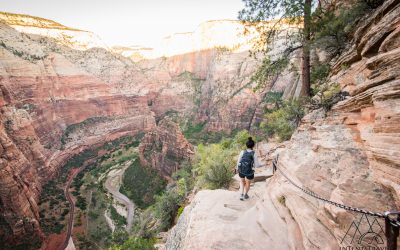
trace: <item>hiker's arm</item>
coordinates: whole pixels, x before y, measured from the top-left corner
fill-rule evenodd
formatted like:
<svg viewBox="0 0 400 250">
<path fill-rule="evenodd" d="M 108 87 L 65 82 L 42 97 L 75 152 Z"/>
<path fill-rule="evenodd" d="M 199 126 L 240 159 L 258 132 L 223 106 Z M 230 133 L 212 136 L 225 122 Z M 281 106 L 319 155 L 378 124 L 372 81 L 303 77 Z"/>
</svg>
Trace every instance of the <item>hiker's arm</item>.
<svg viewBox="0 0 400 250">
<path fill-rule="evenodd" d="M 243 155 L 243 151 L 241 151 L 239 155 L 237 161 L 236 168 L 237 170 L 241 159 Z"/>
<path fill-rule="evenodd" d="M 254 153 L 254 167 L 257 168 L 261 167 L 260 162 L 258 160 L 257 153 Z"/>
</svg>

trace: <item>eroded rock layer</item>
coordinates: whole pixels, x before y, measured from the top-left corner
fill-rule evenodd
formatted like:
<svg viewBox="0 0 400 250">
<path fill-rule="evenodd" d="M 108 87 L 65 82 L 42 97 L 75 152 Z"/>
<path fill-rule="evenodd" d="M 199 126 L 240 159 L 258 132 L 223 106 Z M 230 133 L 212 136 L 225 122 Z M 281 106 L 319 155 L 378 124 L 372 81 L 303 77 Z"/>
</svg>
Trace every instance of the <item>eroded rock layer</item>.
<svg viewBox="0 0 400 250">
<path fill-rule="evenodd" d="M 92 33 L 67 27 L 50 20 L 24 15 L 0 13 L 0 224 L 0 239 L 12 244 L 40 234 L 37 202 L 43 184 L 55 175 L 59 168 L 73 155 L 85 149 L 125 135 L 156 130 L 156 120 L 172 112 L 178 112 L 194 123 L 207 122 L 206 129 L 216 131 L 230 131 L 234 129 L 249 128 L 260 118 L 256 108 L 264 92 L 255 94 L 251 89 L 255 86 L 250 81 L 250 76 L 258 64 L 256 60 L 248 57 L 245 47 L 249 47 L 248 40 L 239 37 L 243 27 L 236 21 L 215 21 L 203 24 L 192 36 L 184 36 L 194 43 L 180 54 L 173 53 L 174 42 L 180 35 L 172 37 L 163 45 L 167 56 L 135 62 L 109 49 Z M 182 157 L 168 145 L 166 154 L 162 153 L 150 164 L 168 176 L 176 166 L 165 160 L 165 156 Z M 228 43 L 221 37 L 209 37 L 216 30 L 230 28 Z M 284 91 L 287 85 L 281 83 L 266 87 Z M 161 138 L 159 134 L 146 136 L 147 143 Z M 176 148 L 190 151 L 190 146 L 184 143 Z M 297 89 L 295 80 L 289 89 Z M 181 133 L 175 144 L 182 143 Z"/>
<path fill-rule="evenodd" d="M 349 92 L 350 96 L 335 105 L 331 111 L 326 113 L 322 110 L 313 111 L 304 117 L 300 126 L 285 147 L 272 151 L 270 145 L 266 145 L 272 157 L 279 153 L 279 168 L 296 184 L 312 191 L 325 198 L 338 203 L 379 213 L 392 210 L 400 210 L 400 52 L 399 48 L 400 8 L 400 1 L 388 0 L 363 21 L 355 33 L 353 47 L 338 60 L 334 66 L 330 81 L 339 83 L 343 91 Z M 235 225 L 251 210 L 257 223 L 252 223 L 248 220 L 254 227 L 259 226 L 271 240 L 261 247 L 255 242 L 246 241 L 246 233 L 236 233 L 236 241 L 244 243 L 229 249 L 240 249 L 244 246 L 251 246 L 257 249 L 339 249 L 339 247 L 384 247 L 385 236 L 383 219 L 379 218 L 374 222 L 375 217 L 368 217 L 369 223 L 361 214 L 348 211 L 313 198 L 296 187 L 279 172 L 267 182 L 263 192 L 253 210 L 249 209 L 239 216 L 229 217 L 233 212 L 229 207 L 225 209 L 217 202 L 209 204 L 214 195 L 199 193 L 172 231 L 167 243 L 167 249 L 192 249 L 194 240 L 200 238 L 213 240 L 217 249 L 224 249 L 216 243 L 224 242 L 225 233 L 205 230 L 202 218 L 210 224 L 214 223 L 203 214 L 208 210 L 214 211 L 219 205 L 218 216 L 230 219 L 226 221 L 216 219 L 219 228 L 227 228 L 231 225 Z M 352 227 L 352 221 L 358 225 L 359 233 Z M 242 207 L 239 200 L 237 207 Z M 265 148 L 264 144 L 258 148 Z M 345 235 L 348 229 L 350 234 Z"/>
<path fill-rule="evenodd" d="M 139 153 L 140 161 L 142 166 L 149 166 L 159 171 L 164 176 L 168 178 L 176 171 L 177 171 L 180 164 L 185 161 L 189 161 L 194 154 L 194 148 L 186 139 L 182 133 L 178 125 L 169 119 L 167 118 L 162 120 L 155 130 L 148 132 L 142 140 L 139 146 Z"/>
</svg>

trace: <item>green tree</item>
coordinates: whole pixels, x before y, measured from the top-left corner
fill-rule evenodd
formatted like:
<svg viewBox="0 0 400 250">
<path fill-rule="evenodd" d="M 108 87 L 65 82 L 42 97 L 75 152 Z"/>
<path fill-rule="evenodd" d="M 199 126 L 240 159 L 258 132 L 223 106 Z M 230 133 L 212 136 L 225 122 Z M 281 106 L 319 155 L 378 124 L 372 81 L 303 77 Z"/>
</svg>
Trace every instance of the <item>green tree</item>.
<svg viewBox="0 0 400 250">
<path fill-rule="evenodd" d="M 201 144 L 197 147 L 193 166 L 197 181 L 198 187 L 214 189 L 221 188 L 228 188 L 233 176 L 233 171 L 235 167 L 237 156 L 241 150 L 245 149 L 245 143 L 251 135 L 245 130 L 238 132 L 233 139 L 226 139 L 221 142 L 222 143 L 206 145 Z"/>
<path fill-rule="evenodd" d="M 156 243 L 152 240 L 142 238 L 138 237 L 131 237 L 122 244 L 118 245 L 115 245 L 107 249 L 110 250 L 155 250 L 154 243 Z"/>
<path fill-rule="evenodd" d="M 239 18 L 246 26 L 248 31 L 256 30 L 260 34 L 251 53 L 255 56 L 261 53 L 265 56 L 259 68 L 251 79 L 257 83 L 258 88 L 271 85 L 278 75 L 286 69 L 298 71 L 301 67 L 301 96 L 309 96 L 313 94 L 311 90 L 311 83 L 317 84 L 324 81 L 330 73 L 329 64 L 322 64 L 316 60 L 311 66 L 310 57 L 310 49 L 317 48 L 324 50 L 330 59 L 337 58 L 348 46 L 358 22 L 369 12 L 383 4 L 384 0 L 360 0 L 338 1 L 302 0 L 243 0 L 245 7 L 239 13 Z M 300 68 L 290 64 L 290 55 L 302 49 L 302 64 Z M 279 47 L 286 48 L 279 51 Z"/>
<path fill-rule="evenodd" d="M 197 149 L 194 162 L 194 170 L 198 178 L 198 185 L 202 187 L 214 189 L 225 187 L 227 187 L 229 184 L 233 175 L 234 162 L 234 158 L 235 152 L 230 148 L 226 148 L 220 144 L 211 144 L 207 146 L 200 144 Z"/>
<path fill-rule="evenodd" d="M 134 160 L 124 173 L 122 184 L 120 188 L 120 192 L 124 194 L 128 197 L 134 201 L 135 205 L 142 209 L 147 207 L 154 202 L 154 195 L 161 193 L 165 186 L 166 185 L 165 181 L 157 171 L 151 168 L 147 167 L 141 166 L 139 160 L 135 154 Z"/>
<path fill-rule="evenodd" d="M 261 34 L 260 38 L 256 44 L 256 51 L 261 52 L 268 56 L 264 59 L 262 67 L 257 71 L 255 79 L 259 85 L 266 85 L 271 78 L 282 71 L 289 63 L 288 57 L 298 49 L 302 48 L 302 68 L 301 72 L 302 78 L 301 96 L 310 96 L 310 62 L 311 18 L 312 6 L 317 2 L 314 0 L 242 0 L 245 4 L 245 8 L 239 12 L 239 19 L 250 26 L 255 28 Z M 270 55 L 272 48 L 283 32 L 285 32 L 287 38 L 286 43 L 286 49 L 278 55 Z M 271 25 L 266 26 L 259 23 L 269 21 Z"/>
<path fill-rule="evenodd" d="M 167 230 L 172 224 L 180 204 L 182 202 L 183 198 L 183 197 L 179 195 L 176 191 L 177 190 L 170 190 L 160 195 L 155 195 L 156 201 L 154 205 L 154 209 L 156 218 L 158 218 L 160 222 L 159 229 L 163 230 Z"/>
<path fill-rule="evenodd" d="M 261 127 L 267 134 L 269 136 L 277 135 L 281 141 L 288 140 L 300 122 L 304 114 L 304 110 L 302 100 L 294 100 L 283 102 L 281 107 L 277 109 L 272 110 L 265 115 L 266 121 L 261 123 Z"/>
<path fill-rule="evenodd" d="M 283 102 L 282 98 L 283 94 L 282 92 L 267 92 L 266 97 L 265 95 L 264 101 L 267 105 L 266 110 L 267 113 L 271 111 L 279 109 L 283 106 Z"/>
</svg>

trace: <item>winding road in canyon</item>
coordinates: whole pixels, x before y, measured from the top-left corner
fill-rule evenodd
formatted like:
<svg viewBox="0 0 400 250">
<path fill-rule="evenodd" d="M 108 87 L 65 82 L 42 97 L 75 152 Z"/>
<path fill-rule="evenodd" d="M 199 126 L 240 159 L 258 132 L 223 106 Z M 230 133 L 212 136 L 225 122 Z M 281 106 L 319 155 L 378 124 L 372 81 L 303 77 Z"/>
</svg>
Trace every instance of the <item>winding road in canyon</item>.
<svg viewBox="0 0 400 250">
<path fill-rule="evenodd" d="M 75 169 L 74 168 L 73 173 L 70 177 L 64 190 L 65 197 L 66 197 L 68 202 L 69 202 L 70 207 L 69 218 L 67 228 L 67 232 L 65 240 L 63 244 L 60 248 L 62 250 L 66 249 L 69 244 L 72 232 L 73 227 L 74 217 L 75 204 L 69 191 L 71 184 L 74 179 L 77 175 L 84 167 L 80 167 L 82 168 Z"/>
<path fill-rule="evenodd" d="M 106 181 L 104 185 L 108 192 L 112 194 L 114 199 L 119 202 L 125 205 L 127 209 L 127 231 L 130 232 L 132 226 L 134 213 L 134 203 L 127 197 L 119 192 L 119 189 L 122 182 L 122 178 L 125 171 L 131 163 L 131 161 L 127 161 L 121 168 L 112 170 L 108 173 Z M 64 189 L 64 193 L 67 200 L 69 204 L 70 209 L 68 222 L 67 229 L 67 233 L 64 242 L 59 249 L 62 250 L 67 249 L 68 245 L 70 244 L 74 221 L 75 203 L 69 190 L 74 179 L 83 169 L 93 161 L 93 159 L 87 161 L 84 165 L 79 168 L 72 169 L 72 174 L 69 178 L 67 183 Z"/>
<path fill-rule="evenodd" d="M 122 182 L 122 178 L 125 171 L 130 165 L 132 161 L 128 161 L 119 169 L 114 169 L 110 171 L 104 185 L 108 192 L 112 194 L 114 199 L 119 202 L 123 204 L 124 204 L 127 209 L 127 231 L 130 232 L 132 227 L 134 212 L 134 203 L 127 197 L 118 191 Z"/>
<path fill-rule="evenodd" d="M 68 223 L 67 228 L 67 232 L 66 237 L 63 244 L 60 248 L 62 250 L 67 249 L 68 246 L 72 240 L 70 241 L 71 236 L 74 222 L 75 203 L 70 192 L 69 191 L 71 184 L 76 176 L 86 167 L 94 162 L 96 158 L 91 158 L 86 161 L 80 168 L 75 168 L 72 170 L 72 174 L 69 178 L 67 183 L 64 189 L 64 193 L 67 200 L 69 204 L 70 209 Z"/>
</svg>

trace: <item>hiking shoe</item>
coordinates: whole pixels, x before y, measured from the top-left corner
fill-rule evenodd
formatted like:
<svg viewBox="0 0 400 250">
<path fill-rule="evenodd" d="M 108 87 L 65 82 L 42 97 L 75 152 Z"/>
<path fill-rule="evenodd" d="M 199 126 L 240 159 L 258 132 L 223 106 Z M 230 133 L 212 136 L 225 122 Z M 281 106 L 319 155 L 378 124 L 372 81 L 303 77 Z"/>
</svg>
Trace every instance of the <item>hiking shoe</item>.
<svg viewBox="0 0 400 250">
<path fill-rule="evenodd" d="M 244 199 L 249 199 L 249 198 L 248 194 L 245 194 L 244 197 Z"/>
<path fill-rule="evenodd" d="M 240 199 L 241 200 L 243 201 L 244 200 L 244 196 L 245 195 L 241 194 Z"/>
</svg>

